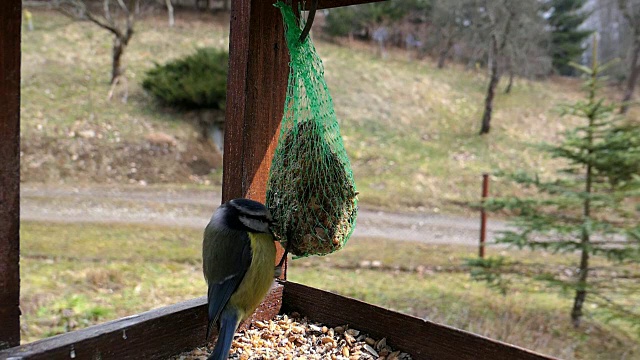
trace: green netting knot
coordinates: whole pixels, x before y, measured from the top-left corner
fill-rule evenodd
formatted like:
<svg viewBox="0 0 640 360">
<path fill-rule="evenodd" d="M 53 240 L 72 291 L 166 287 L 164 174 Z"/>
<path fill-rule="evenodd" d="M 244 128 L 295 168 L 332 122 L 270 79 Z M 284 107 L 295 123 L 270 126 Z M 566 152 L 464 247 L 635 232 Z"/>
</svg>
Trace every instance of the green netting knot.
<svg viewBox="0 0 640 360">
<path fill-rule="evenodd" d="M 290 54 L 290 69 L 285 106 L 278 143 L 271 166 L 267 189 L 267 205 L 275 220 L 273 231 L 284 247 L 296 256 L 325 255 L 340 249 L 344 246 L 354 229 L 357 212 L 357 202 L 355 184 L 350 164 L 341 138 L 332 100 L 324 78 L 324 68 L 309 36 L 303 43 L 299 42 L 301 26 L 291 8 L 279 1 L 276 6 L 281 9 L 285 26 L 285 36 Z"/>
</svg>

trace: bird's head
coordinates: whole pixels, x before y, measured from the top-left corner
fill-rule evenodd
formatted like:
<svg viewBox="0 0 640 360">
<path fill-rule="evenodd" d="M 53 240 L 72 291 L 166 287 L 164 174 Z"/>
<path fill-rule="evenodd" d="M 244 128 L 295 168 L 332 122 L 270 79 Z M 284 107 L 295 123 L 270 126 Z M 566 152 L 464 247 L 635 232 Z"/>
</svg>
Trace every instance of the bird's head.
<svg viewBox="0 0 640 360">
<path fill-rule="evenodd" d="M 264 205 L 259 202 L 243 198 L 238 198 L 229 201 L 220 206 L 213 216 L 213 221 L 215 225 L 221 228 L 226 228 L 255 233 L 271 233 L 269 228 L 273 221 L 268 209 Z"/>
</svg>

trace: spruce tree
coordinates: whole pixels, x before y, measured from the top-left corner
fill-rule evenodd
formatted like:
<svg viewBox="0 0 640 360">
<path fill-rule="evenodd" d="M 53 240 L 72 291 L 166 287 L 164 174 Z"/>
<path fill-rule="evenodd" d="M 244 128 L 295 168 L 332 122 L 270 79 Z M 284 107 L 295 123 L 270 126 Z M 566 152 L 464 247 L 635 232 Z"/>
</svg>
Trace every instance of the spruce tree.
<svg viewBox="0 0 640 360">
<path fill-rule="evenodd" d="M 561 75 L 571 75 L 575 74 L 574 68 L 568 64 L 572 61 L 576 61 L 583 52 L 582 42 L 590 35 L 591 31 L 578 29 L 590 14 L 581 10 L 586 2 L 586 0 L 552 0 L 547 3 L 547 9 L 551 12 L 548 21 L 551 28 L 551 52 L 553 68 Z"/>
<path fill-rule="evenodd" d="M 229 58 L 228 51 L 214 48 L 200 48 L 195 53 L 183 58 L 176 59 L 162 65 L 156 63 L 154 67 L 146 72 L 141 86 L 162 103 L 177 109 L 193 110 L 197 113 L 196 117 L 184 117 L 185 120 L 194 121 L 202 140 L 209 140 L 222 151 L 222 136 L 226 98 L 228 66 Z"/>
<path fill-rule="evenodd" d="M 597 64 L 597 47 L 595 43 L 592 67 L 571 64 L 586 75 L 586 98 L 564 107 L 566 115 L 574 116 L 582 120 L 582 124 L 565 133 L 559 144 L 543 144 L 542 148 L 567 165 L 552 177 L 543 179 L 537 175 L 522 173 L 505 174 L 508 178 L 524 186 L 537 190 L 536 196 L 500 198 L 490 200 L 484 205 L 491 210 L 511 210 L 516 214 L 512 220 L 513 230 L 503 232 L 497 242 L 533 250 L 545 249 L 577 256 L 577 265 L 572 276 L 544 268 L 545 264 L 537 264 L 540 268 L 534 271 L 534 277 L 573 291 L 572 322 L 577 327 L 582 319 L 584 303 L 590 297 L 592 302 L 610 307 L 611 311 L 638 325 L 640 321 L 640 314 L 611 300 L 609 283 L 589 276 L 593 269 L 592 258 L 596 256 L 618 263 L 640 263 L 640 126 L 615 115 L 616 106 L 598 96 L 602 72 L 607 66 Z M 475 277 L 497 285 L 503 285 L 500 274 L 510 271 L 521 274 L 522 268 L 505 269 L 505 261 L 489 260 L 471 261 Z M 623 296 L 614 293 L 613 298 Z M 619 276 L 615 270 L 612 277 Z"/>
<path fill-rule="evenodd" d="M 228 64 L 229 59 L 227 51 L 214 48 L 199 48 L 194 54 L 174 60 L 162 65 L 156 63 L 154 67 L 145 72 L 142 87 L 147 90 L 159 100 L 167 105 L 178 107 L 194 109 L 224 109 L 226 102 L 226 95 Z"/>
</svg>

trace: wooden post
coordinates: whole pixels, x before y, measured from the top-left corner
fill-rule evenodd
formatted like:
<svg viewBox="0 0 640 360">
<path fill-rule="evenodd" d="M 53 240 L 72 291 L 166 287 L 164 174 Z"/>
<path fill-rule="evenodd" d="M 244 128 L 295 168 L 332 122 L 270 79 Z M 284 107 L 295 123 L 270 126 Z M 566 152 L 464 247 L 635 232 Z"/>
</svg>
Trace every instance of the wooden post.
<svg viewBox="0 0 640 360">
<path fill-rule="evenodd" d="M 278 9 L 274 7 L 271 1 L 257 0 L 232 1 L 231 11 L 229 67 L 224 147 L 222 202 L 239 197 L 247 197 L 264 203 L 266 198 L 266 186 L 270 165 L 277 141 L 278 130 L 283 113 L 287 83 L 289 59 L 284 37 L 283 21 Z"/>
<path fill-rule="evenodd" d="M 486 230 L 486 222 L 487 218 L 485 209 L 484 208 L 484 203 L 488 195 L 488 191 L 489 177 L 487 173 L 483 173 L 482 194 L 482 199 L 481 216 L 480 237 L 479 252 L 479 256 L 482 260 L 485 255 Z"/>
<path fill-rule="evenodd" d="M 20 50 L 22 9 L 20 0 L 2 0 L 0 4 L 0 60 L 0 349 L 20 345 L 20 317 L 19 302 L 20 286 L 19 263 L 19 220 L 20 210 L 19 206 L 20 164 L 19 134 L 20 130 L 20 74 L 21 54 Z"/>
<path fill-rule="evenodd" d="M 225 127 L 222 198 L 223 202 L 240 197 L 249 198 L 264 203 L 266 199 L 266 187 L 271 163 L 277 142 L 286 96 L 289 56 L 284 37 L 284 27 L 281 14 L 271 1 L 257 0 L 232 1 L 231 11 L 229 68 Z M 277 244 L 276 264 L 284 253 L 281 246 Z"/>
</svg>

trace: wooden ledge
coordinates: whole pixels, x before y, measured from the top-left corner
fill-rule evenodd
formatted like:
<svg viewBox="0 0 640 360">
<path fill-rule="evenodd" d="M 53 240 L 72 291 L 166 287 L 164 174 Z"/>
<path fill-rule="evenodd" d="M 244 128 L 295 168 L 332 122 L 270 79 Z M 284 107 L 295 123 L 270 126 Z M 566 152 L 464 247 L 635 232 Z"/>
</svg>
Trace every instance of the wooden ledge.
<svg viewBox="0 0 640 360">
<path fill-rule="evenodd" d="M 276 314 L 297 312 L 310 319 L 331 326 L 348 324 L 377 338 L 386 337 L 389 344 L 396 349 L 410 353 L 415 360 L 428 359 L 449 360 L 490 360 L 499 359 L 544 360 L 555 359 L 528 350 L 471 333 L 389 310 L 357 300 L 292 282 L 274 283 L 268 296 L 250 321 L 272 319 Z M 162 359 L 204 345 L 206 322 L 206 297 L 188 301 L 53 337 L 0 352 L 0 360 L 35 359 Z"/>
<path fill-rule="evenodd" d="M 207 319 L 206 296 L 168 306 L 56 336 L 5 350 L 0 352 L 0 360 L 37 359 L 49 360 L 64 359 L 112 359 L 116 360 L 135 359 L 165 359 L 170 356 L 204 345 Z M 283 285 L 276 283 L 261 306 L 252 317 L 250 321 L 271 319 L 280 311 Z"/>
<path fill-rule="evenodd" d="M 282 312 L 286 313 L 297 312 L 310 319 L 333 327 L 347 324 L 356 329 L 368 333 L 375 338 L 387 337 L 387 342 L 395 349 L 410 353 L 415 360 L 423 359 L 454 360 L 490 360 L 507 359 L 530 360 L 549 360 L 554 358 L 543 355 L 515 346 L 451 327 L 389 310 L 354 299 L 295 283 L 287 282 L 284 287 Z"/>
<path fill-rule="evenodd" d="M 338 7 L 348 6 L 369 3 L 385 1 L 387 0 L 318 0 L 318 9 L 326 9 Z M 312 1 L 308 0 L 303 2 L 303 10 L 307 12 L 309 7 L 311 2 Z"/>
</svg>

